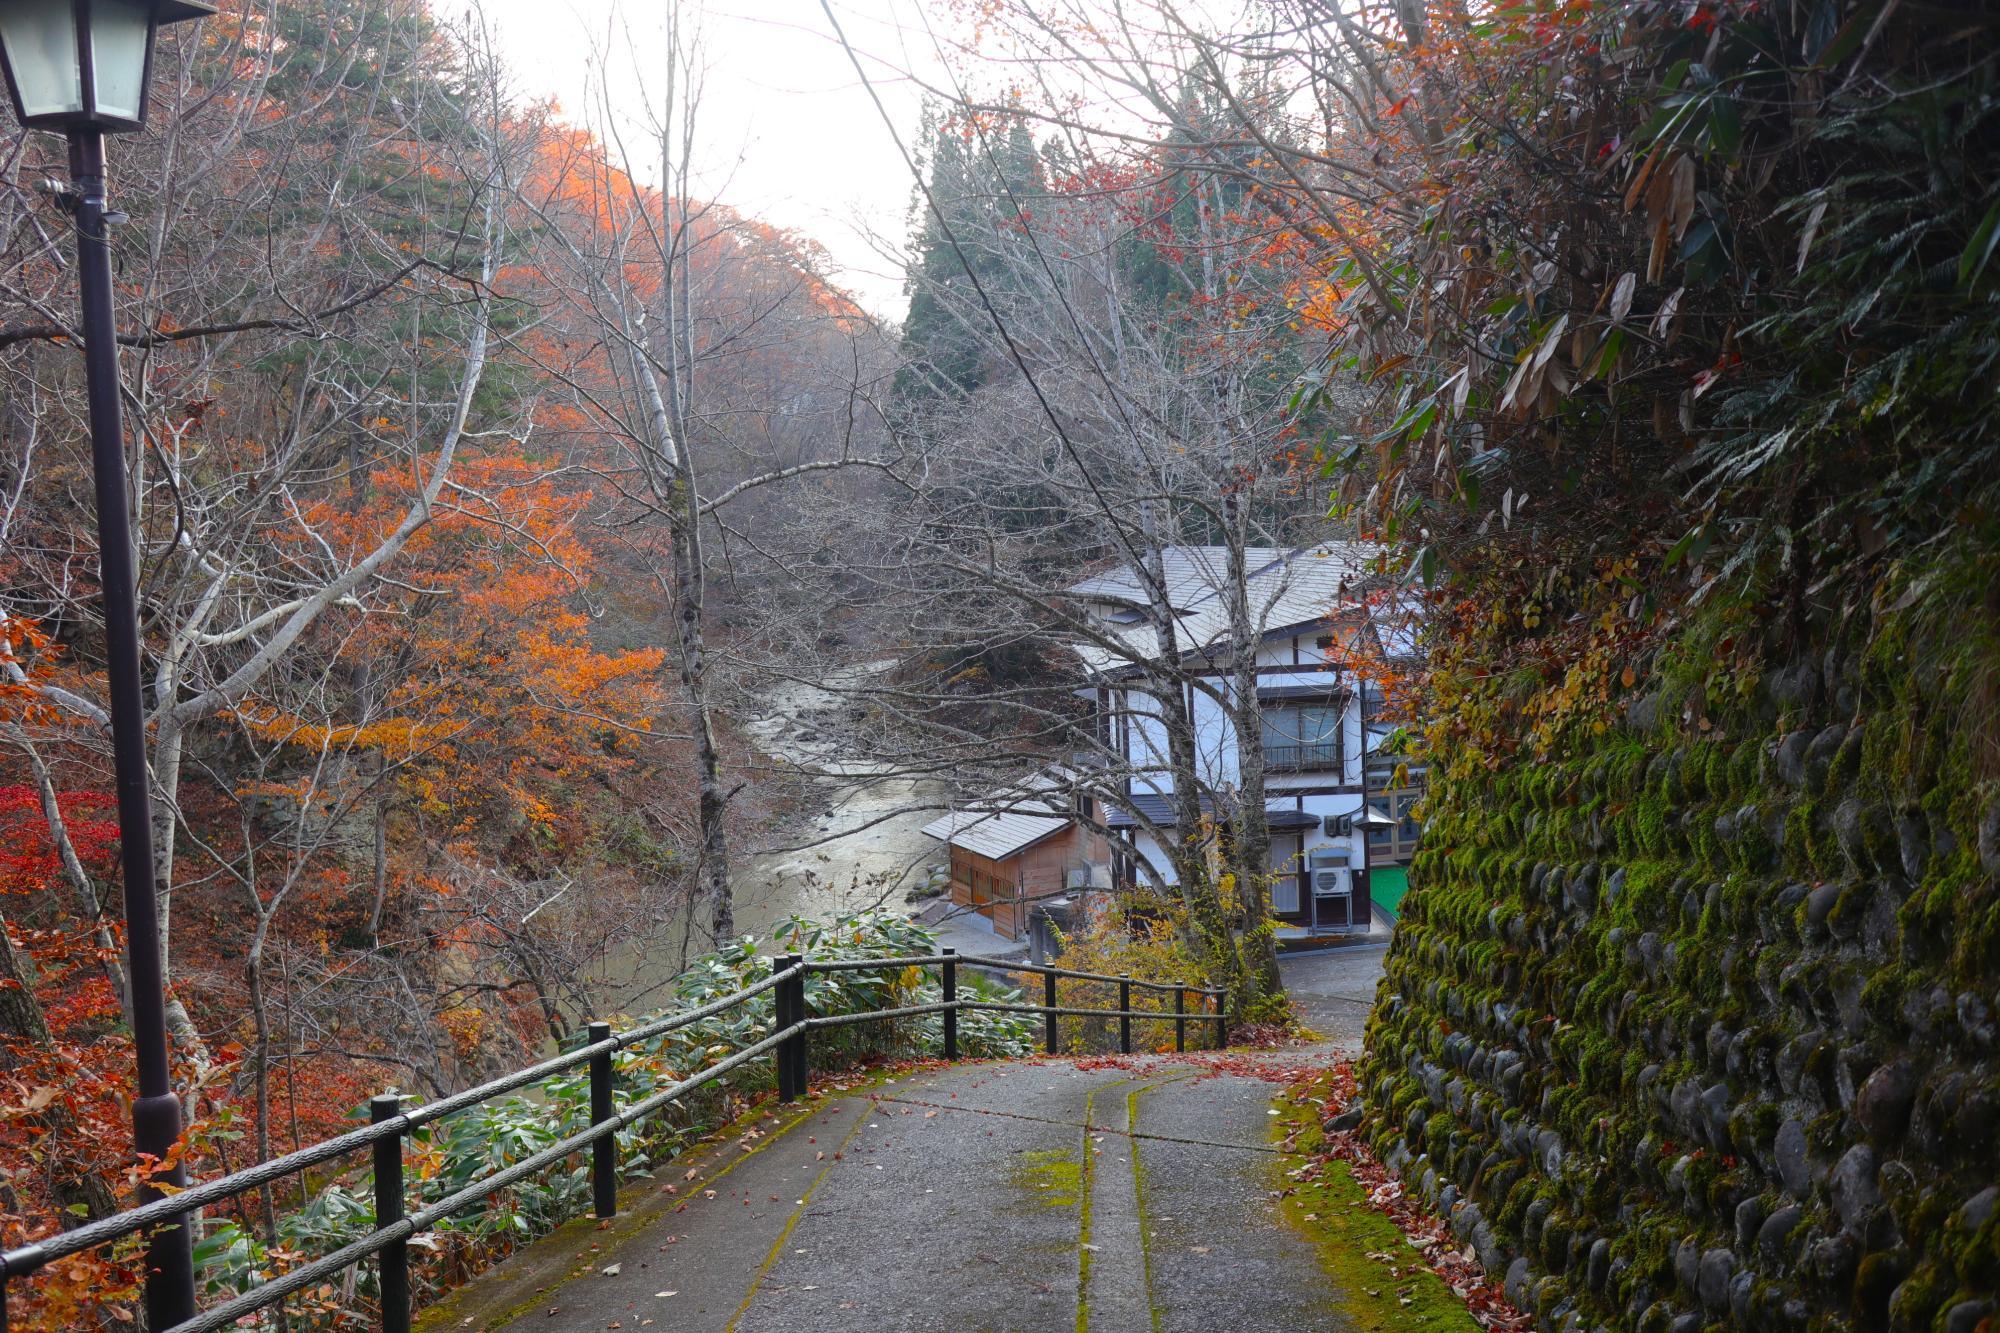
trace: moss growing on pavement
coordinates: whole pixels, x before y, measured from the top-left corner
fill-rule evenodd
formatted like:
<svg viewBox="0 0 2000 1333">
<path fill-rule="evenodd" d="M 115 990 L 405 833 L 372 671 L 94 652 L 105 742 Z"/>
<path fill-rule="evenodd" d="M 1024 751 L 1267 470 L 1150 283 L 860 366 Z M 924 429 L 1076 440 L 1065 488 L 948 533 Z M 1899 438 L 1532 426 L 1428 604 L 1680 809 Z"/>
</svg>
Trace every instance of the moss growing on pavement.
<svg viewBox="0 0 2000 1333">
<path fill-rule="evenodd" d="M 693 1170 L 697 1175 L 688 1193 L 712 1187 L 752 1157 L 767 1150 L 823 1109 L 815 1102 L 788 1105 L 761 1100 L 733 1120 L 717 1128 L 697 1144 L 661 1163 L 656 1174 L 626 1182 L 620 1189 L 618 1216 L 608 1224 L 586 1213 L 509 1256 L 505 1269 L 487 1270 L 500 1280 L 471 1283 L 457 1288 L 417 1314 L 413 1327 L 422 1333 L 465 1327 L 498 1328 L 524 1317 L 548 1302 L 552 1291 L 595 1270 L 604 1253 L 650 1227 L 685 1196 L 663 1195 L 657 1186 L 666 1176 Z M 504 1281 L 532 1271 L 534 1285 Z M 740 1146 L 751 1129 L 761 1136 L 748 1149 Z"/>
<path fill-rule="evenodd" d="M 1274 1142 L 1292 1142 L 1298 1152 L 1275 1156 L 1272 1171 L 1284 1220 L 1313 1245 L 1320 1263 L 1336 1288 L 1336 1305 L 1360 1333 L 1475 1333 L 1479 1326 L 1461 1300 L 1428 1268 L 1397 1226 L 1367 1203 L 1366 1194 L 1344 1161 L 1330 1159 L 1317 1179 L 1303 1182 L 1291 1179 L 1288 1173 L 1320 1153 L 1324 1140 L 1314 1103 L 1282 1097 L 1275 1102 Z"/>
<path fill-rule="evenodd" d="M 1032 1199 L 1047 1207 L 1075 1207 L 1080 1203 L 1083 1174 L 1082 1164 L 1074 1154 L 1059 1150 L 1023 1152 L 1013 1175 L 1013 1183 L 1030 1194 Z"/>
<path fill-rule="evenodd" d="M 832 1097 L 862 1096 L 897 1083 L 921 1066 L 871 1069 L 838 1077 L 838 1092 L 823 1089 L 792 1105 L 761 1097 L 734 1119 L 716 1128 L 680 1152 L 656 1164 L 651 1174 L 624 1182 L 620 1187 L 618 1216 L 607 1225 L 587 1213 L 512 1253 L 505 1261 L 441 1296 L 415 1316 L 416 1333 L 435 1333 L 467 1327 L 496 1328 L 526 1316 L 549 1301 L 551 1293 L 572 1280 L 595 1272 L 599 1254 L 627 1241 L 762 1152 L 767 1151 L 828 1107 Z M 686 1187 L 679 1195 L 660 1191 L 662 1182 Z M 683 1176 L 690 1168 L 698 1173 L 691 1184 Z M 751 1130 L 760 1136 L 745 1148 Z"/>
</svg>

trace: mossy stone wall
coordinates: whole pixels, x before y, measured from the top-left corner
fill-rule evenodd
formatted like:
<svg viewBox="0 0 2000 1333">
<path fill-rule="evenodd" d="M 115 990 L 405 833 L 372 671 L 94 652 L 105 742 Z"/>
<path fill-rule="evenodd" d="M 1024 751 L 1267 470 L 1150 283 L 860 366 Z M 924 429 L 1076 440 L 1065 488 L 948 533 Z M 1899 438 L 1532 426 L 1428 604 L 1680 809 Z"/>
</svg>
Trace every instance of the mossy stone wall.
<svg viewBox="0 0 2000 1333">
<path fill-rule="evenodd" d="M 1460 1236 L 1546 1328 L 1896 1329 L 1991 1333 L 2000 1275 L 2000 791 L 1988 757 L 1997 726 L 1990 623 L 1947 631 L 1979 641 L 1973 654 L 1919 648 L 1905 621 L 1886 617 L 1851 651 L 1830 650 L 1747 682 L 1720 707 L 1664 665 L 1610 728 L 1492 770 L 1435 756 L 1426 828 L 1363 1061 L 1366 1128 L 1379 1153 L 1445 1211 Z M 1682 661 L 1701 655 L 1688 634 Z"/>
</svg>

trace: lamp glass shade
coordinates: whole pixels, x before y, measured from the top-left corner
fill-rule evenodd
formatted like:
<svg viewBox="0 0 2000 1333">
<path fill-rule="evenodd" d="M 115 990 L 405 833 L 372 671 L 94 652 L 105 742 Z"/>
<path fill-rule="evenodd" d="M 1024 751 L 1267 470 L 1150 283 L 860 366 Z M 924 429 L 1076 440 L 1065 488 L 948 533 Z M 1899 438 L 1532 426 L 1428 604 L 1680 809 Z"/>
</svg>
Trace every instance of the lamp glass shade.
<svg viewBox="0 0 2000 1333">
<path fill-rule="evenodd" d="M 95 91 L 93 110 L 103 118 L 137 122 L 141 120 L 152 39 L 153 7 L 149 0 L 91 0 L 90 35 Z"/>
<path fill-rule="evenodd" d="M 83 112 L 84 89 L 71 4 L 41 0 L 0 0 L 0 43 L 19 103 L 18 110 L 24 122 L 52 116 L 76 115 Z"/>
</svg>

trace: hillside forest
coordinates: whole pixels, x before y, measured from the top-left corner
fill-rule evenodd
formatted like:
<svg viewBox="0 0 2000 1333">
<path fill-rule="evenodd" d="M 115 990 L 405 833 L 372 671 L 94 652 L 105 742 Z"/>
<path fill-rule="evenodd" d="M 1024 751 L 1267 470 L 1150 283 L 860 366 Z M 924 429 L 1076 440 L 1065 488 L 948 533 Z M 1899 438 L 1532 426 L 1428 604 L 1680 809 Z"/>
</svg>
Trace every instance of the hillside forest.
<svg viewBox="0 0 2000 1333">
<path fill-rule="evenodd" d="M 659 43 L 603 57 L 645 89 L 638 112 L 572 111 L 521 95 L 480 20 L 422 0 L 226 1 L 214 18 L 162 32 L 149 130 L 115 140 L 117 306 L 171 1035 L 191 1172 L 214 1175 L 341 1131 L 373 1091 L 442 1096 L 543 1056 L 596 1018 L 650 1011 L 730 971 L 790 913 L 901 906 L 902 875 L 817 886 L 773 909 L 757 888 L 783 857 L 811 856 L 831 793 L 894 782 L 900 807 L 931 810 L 1060 760 L 1083 795 L 1128 776 L 1079 729 L 1077 643 L 1124 656 L 1162 700 L 1187 682 L 1079 612 L 1064 590 L 1108 568 L 1157 590 L 1160 551 L 1372 543 L 1368 595 L 1422 611 L 1429 667 L 1381 683 L 1419 719 L 1398 741 L 1433 773 L 1437 806 L 1614 734 L 1639 699 L 1689 736 L 1721 739 L 1779 667 L 1862 645 L 1890 614 L 1960 779 L 1930 817 L 1962 859 L 1989 856 L 1999 762 L 1993 396 L 2000 239 L 1993 17 L 1983 5 L 1869 0 L 1246 4 L 1224 17 L 1163 3 L 990 0 L 910 34 L 937 57 L 921 125 L 856 124 L 895 139 L 908 165 L 904 311 L 865 309 L 814 241 L 703 195 L 701 43 L 676 14 Z M 36 182 L 62 174 L 61 139 L 6 124 L 0 200 L 0 1229 L 10 1245 L 124 1206 L 159 1164 L 129 1161 L 131 1046 L 85 404 L 66 223 Z M 1284 1015 L 1261 887 L 1269 839 L 1255 818 L 1219 844 L 1191 797 L 1177 820 L 1171 950 L 1260 1018 Z M 214 1290 L 293 1262 L 340 1235 L 339 1198 L 299 1182 L 244 1202 L 201 1255 Z M 10 1311 L 26 1327 L 129 1327 L 137 1304 L 133 1253 L 72 1259 Z M 1937 957 L 1992 993 L 1993 866 L 1972 859 L 1928 921 Z M 802 689 L 842 763 L 812 773 L 770 743 Z M 513 1243 L 484 1233 L 427 1272 L 448 1284 Z M 368 1300 L 350 1289 L 290 1309 L 302 1327 Z M 1810 708 L 1852 709 L 1830 669 L 1802 683 Z M 827 8 L 827 60 L 874 77 Z M 1428 1051 L 1440 1033 L 1391 1015 L 1382 1036 Z M 1429 948 L 1419 861 L 1410 949 Z M 1141 608 L 1170 644 L 1176 612 Z"/>
</svg>

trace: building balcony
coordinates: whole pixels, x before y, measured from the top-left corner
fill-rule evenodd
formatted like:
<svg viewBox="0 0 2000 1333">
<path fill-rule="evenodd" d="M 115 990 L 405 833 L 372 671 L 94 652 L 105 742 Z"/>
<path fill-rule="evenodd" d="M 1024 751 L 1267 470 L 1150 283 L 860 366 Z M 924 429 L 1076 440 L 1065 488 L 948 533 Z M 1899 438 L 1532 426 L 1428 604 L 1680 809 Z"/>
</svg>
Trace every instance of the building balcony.
<svg viewBox="0 0 2000 1333">
<path fill-rule="evenodd" d="M 1308 743 L 1265 745 L 1265 771 L 1274 773 L 1337 772 L 1342 768 L 1341 747 L 1337 741 Z"/>
</svg>

